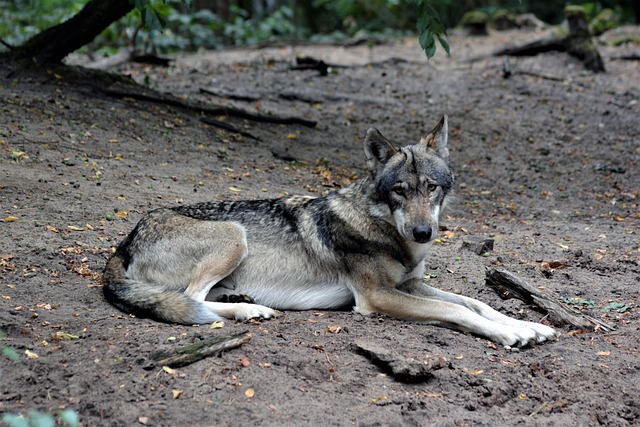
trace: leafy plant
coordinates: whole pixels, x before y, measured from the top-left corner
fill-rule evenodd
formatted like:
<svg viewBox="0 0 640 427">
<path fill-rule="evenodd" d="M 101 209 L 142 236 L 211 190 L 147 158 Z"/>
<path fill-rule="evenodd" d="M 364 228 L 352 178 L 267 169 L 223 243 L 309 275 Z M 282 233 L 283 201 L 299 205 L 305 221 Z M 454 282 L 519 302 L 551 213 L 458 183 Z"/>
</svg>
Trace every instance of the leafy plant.
<svg viewBox="0 0 640 427">
<path fill-rule="evenodd" d="M 440 20 L 439 16 L 435 9 L 428 3 L 424 0 L 417 0 L 418 6 L 418 14 L 417 29 L 419 33 L 418 39 L 421 46 L 428 58 L 434 57 L 436 50 L 436 38 L 448 55 L 450 51 L 448 44 L 444 38 L 446 35 L 446 29 Z"/>
<path fill-rule="evenodd" d="M 624 313 L 634 308 L 636 306 L 631 305 L 631 306 L 624 303 L 618 302 L 611 302 L 601 310 L 604 312 L 610 312 L 614 311 L 618 313 Z"/>
<path fill-rule="evenodd" d="M 20 415 L 9 413 L 4 413 L 1 420 L 10 427 L 54 427 L 56 423 L 56 419 L 53 415 L 29 409 L 27 417 Z M 77 413 L 71 409 L 66 409 L 59 412 L 58 416 L 62 424 L 71 427 L 79 427 L 79 419 Z"/>
<path fill-rule="evenodd" d="M 20 357 L 16 350 L 11 347 L 7 346 L 2 346 L 2 351 L 1 351 L 4 356 L 15 362 L 21 362 Z M 6 338 L 6 334 L 2 331 L 0 331 L 0 340 L 4 340 Z"/>
</svg>

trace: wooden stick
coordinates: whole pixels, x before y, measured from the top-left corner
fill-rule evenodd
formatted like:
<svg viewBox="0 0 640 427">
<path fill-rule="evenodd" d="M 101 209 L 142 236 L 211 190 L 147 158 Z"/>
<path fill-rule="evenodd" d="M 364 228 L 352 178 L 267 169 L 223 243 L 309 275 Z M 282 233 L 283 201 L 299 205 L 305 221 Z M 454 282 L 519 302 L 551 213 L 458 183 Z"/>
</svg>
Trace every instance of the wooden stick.
<svg viewBox="0 0 640 427">
<path fill-rule="evenodd" d="M 171 368 L 176 368 L 183 367 L 196 362 L 205 358 L 218 355 L 222 352 L 238 347 L 250 340 L 252 336 L 248 330 L 240 333 L 229 336 L 219 336 L 215 338 L 165 351 L 156 352 L 151 354 L 148 359 L 143 360 L 144 369 L 153 369 L 157 366 L 167 366 Z"/>
<path fill-rule="evenodd" d="M 572 309 L 566 304 L 560 301 L 556 298 L 541 291 L 516 276 L 512 273 L 502 268 L 491 268 L 486 270 L 486 285 L 493 289 L 503 299 L 517 298 L 528 304 L 534 305 L 540 308 L 546 312 L 554 323 L 573 326 L 582 329 L 594 329 L 596 326 L 606 331 L 611 331 L 613 327 L 595 318 L 581 314 Z"/>
</svg>

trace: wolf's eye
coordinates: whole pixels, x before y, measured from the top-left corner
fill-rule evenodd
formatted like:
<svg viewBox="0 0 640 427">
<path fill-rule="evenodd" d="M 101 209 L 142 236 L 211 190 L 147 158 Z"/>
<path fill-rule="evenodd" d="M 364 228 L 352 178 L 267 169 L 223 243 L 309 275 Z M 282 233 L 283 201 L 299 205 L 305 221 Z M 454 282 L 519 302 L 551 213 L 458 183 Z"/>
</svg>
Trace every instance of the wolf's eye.
<svg viewBox="0 0 640 427">
<path fill-rule="evenodd" d="M 429 192 L 435 192 L 437 190 L 438 186 L 437 184 L 429 184 L 427 187 Z"/>
<path fill-rule="evenodd" d="M 396 194 L 400 196 L 404 196 L 405 194 L 404 188 L 402 186 L 398 185 L 399 186 L 395 186 L 392 191 Z"/>
</svg>

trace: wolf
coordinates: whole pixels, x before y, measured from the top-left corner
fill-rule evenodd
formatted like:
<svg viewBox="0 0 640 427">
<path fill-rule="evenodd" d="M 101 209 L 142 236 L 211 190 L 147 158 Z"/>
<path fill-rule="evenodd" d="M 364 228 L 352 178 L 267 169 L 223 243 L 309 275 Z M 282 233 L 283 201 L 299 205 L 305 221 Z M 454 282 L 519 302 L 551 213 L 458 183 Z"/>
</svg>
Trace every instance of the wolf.
<svg viewBox="0 0 640 427">
<path fill-rule="evenodd" d="M 415 144 L 398 148 L 373 127 L 366 132 L 363 145 L 369 175 L 321 198 L 297 196 L 266 200 L 207 202 L 150 211 L 118 246 L 106 265 L 103 275 L 103 292 L 107 300 L 124 312 L 161 321 L 184 324 L 201 324 L 226 319 L 274 318 L 282 310 L 335 309 L 352 305 L 355 312 L 366 315 L 374 312 L 401 319 L 438 325 L 477 335 L 507 346 L 526 346 L 545 341 L 556 335 L 554 329 L 542 324 L 517 320 L 504 315 L 475 299 L 438 290 L 424 283 L 425 258 L 438 231 L 439 217 L 455 182 L 447 143 L 448 123 L 445 115 L 433 130 Z"/>
</svg>

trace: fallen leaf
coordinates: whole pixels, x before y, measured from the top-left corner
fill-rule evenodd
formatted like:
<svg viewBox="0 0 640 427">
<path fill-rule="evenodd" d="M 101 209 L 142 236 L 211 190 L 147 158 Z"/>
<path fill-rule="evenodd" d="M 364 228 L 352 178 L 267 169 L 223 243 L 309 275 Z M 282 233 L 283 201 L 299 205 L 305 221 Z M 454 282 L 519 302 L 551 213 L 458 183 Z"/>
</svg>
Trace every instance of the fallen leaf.
<svg viewBox="0 0 640 427">
<path fill-rule="evenodd" d="M 184 391 L 182 390 L 178 390 L 174 389 L 173 391 L 172 389 L 172 395 L 173 399 L 177 399 L 183 395 L 184 393 Z"/>
<path fill-rule="evenodd" d="M 520 398 L 518 399 L 526 399 L 527 397 L 524 393 L 520 393 L 518 397 Z"/>
<path fill-rule="evenodd" d="M 84 229 L 85 228 L 81 228 L 76 226 L 70 226 L 66 227 L 70 230 L 75 231 L 83 231 Z"/>
<path fill-rule="evenodd" d="M 485 372 L 482 370 L 478 370 L 474 369 L 469 373 L 472 375 L 479 375 Z"/>
<path fill-rule="evenodd" d="M 147 424 L 149 420 L 148 417 L 144 416 L 140 416 L 138 419 L 138 422 L 141 424 L 145 425 Z"/>
<path fill-rule="evenodd" d="M 235 187 L 229 187 L 229 190 L 233 192 L 241 192 L 241 190 Z"/>
<path fill-rule="evenodd" d="M 9 216 L 4 219 L 5 222 L 12 222 L 18 220 L 18 217 L 16 216 Z"/>
<path fill-rule="evenodd" d="M 248 367 L 250 364 L 250 360 L 247 356 L 243 356 L 241 359 L 240 365 L 244 367 Z"/>
<path fill-rule="evenodd" d="M 39 357 L 36 353 L 29 350 L 25 350 L 25 354 L 28 359 L 37 359 Z"/>
<path fill-rule="evenodd" d="M 610 356 L 611 352 L 609 351 L 601 351 L 597 352 L 597 355 L 600 356 L 605 357 Z"/>
<path fill-rule="evenodd" d="M 223 328 L 224 326 L 224 322 L 222 321 L 216 321 L 211 324 L 210 329 L 216 329 Z"/>
<path fill-rule="evenodd" d="M 167 373 L 172 375 L 176 373 L 176 370 L 171 368 L 168 366 L 163 366 L 162 369 L 164 371 Z"/>
<path fill-rule="evenodd" d="M 128 216 L 128 212 L 124 211 L 120 211 L 120 212 L 115 213 L 115 217 L 116 216 L 120 218 L 127 218 Z"/>
<path fill-rule="evenodd" d="M 245 396 L 248 398 L 253 398 L 255 394 L 255 393 L 254 389 L 250 388 L 248 388 L 245 392 Z"/>
<path fill-rule="evenodd" d="M 331 325 L 326 327 L 326 331 L 330 333 L 334 333 L 337 334 L 341 332 L 343 327 L 335 325 Z"/>
</svg>

